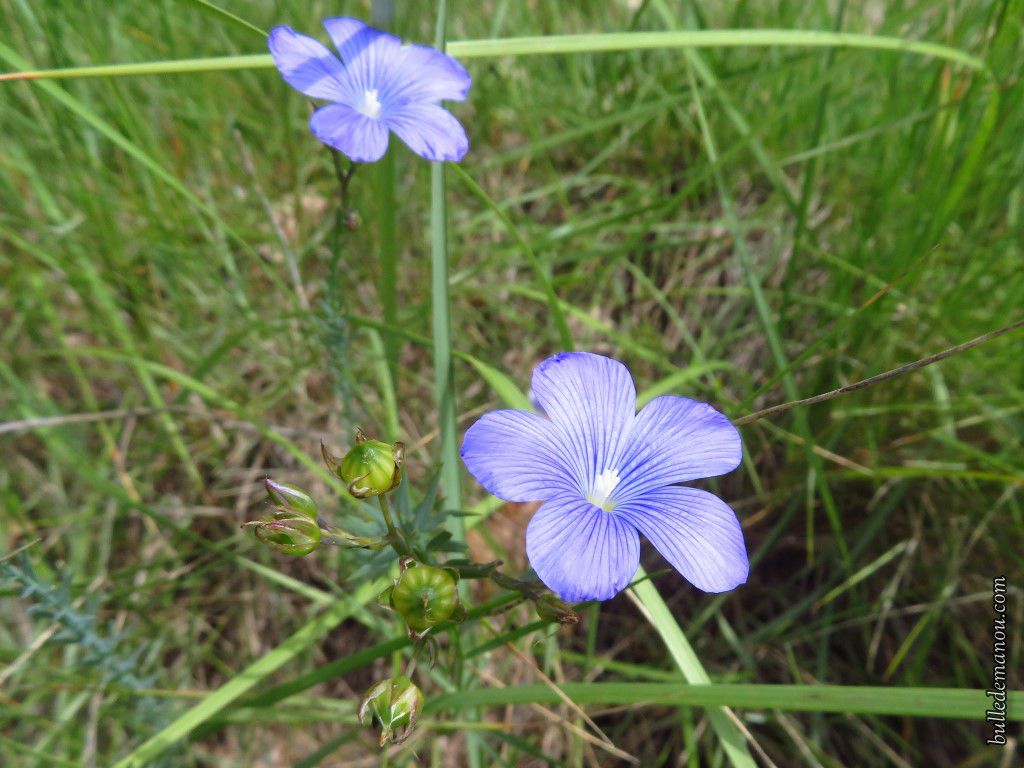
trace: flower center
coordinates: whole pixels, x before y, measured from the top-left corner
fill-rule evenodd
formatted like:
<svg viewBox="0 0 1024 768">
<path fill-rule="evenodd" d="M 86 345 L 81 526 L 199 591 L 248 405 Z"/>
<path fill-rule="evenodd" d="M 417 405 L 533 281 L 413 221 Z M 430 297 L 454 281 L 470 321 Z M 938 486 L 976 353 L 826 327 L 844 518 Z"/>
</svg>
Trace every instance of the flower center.
<svg viewBox="0 0 1024 768">
<path fill-rule="evenodd" d="M 613 511 L 614 503 L 610 501 L 610 497 L 613 491 L 620 481 L 620 478 L 617 469 L 609 469 L 601 472 L 595 479 L 592 489 L 586 498 L 591 503 L 607 512 Z"/>
<path fill-rule="evenodd" d="M 379 92 L 378 89 L 369 89 L 364 92 L 362 104 L 356 109 L 361 113 L 370 118 L 375 119 L 379 117 L 382 106 L 378 96 Z"/>
</svg>

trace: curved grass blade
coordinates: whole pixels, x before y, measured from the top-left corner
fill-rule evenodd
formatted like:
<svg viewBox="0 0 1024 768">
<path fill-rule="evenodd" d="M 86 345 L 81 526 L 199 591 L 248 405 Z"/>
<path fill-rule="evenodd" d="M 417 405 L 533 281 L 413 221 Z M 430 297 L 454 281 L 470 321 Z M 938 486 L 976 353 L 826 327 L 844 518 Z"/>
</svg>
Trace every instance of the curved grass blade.
<svg viewBox="0 0 1024 768">
<path fill-rule="evenodd" d="M 727 30 L 680 30 L 653 32 L 604 33 L 455 41 L 448 44 L 447 53 L 461 59 L 690 48 L 780 47 L 861 49 L 918 55 L 956 63 L 971 69 L 988 72 L 985 62 L 959 49 L 937 43 L 887 36 L 817 30 L 751 29 Z M 138 64 L 106 65 L 17 72 L 0 74 L 0 81 L 124 76 L 273 68 L 273 61 L 269 53 L 237 56 L 199 58 Z"/>
<path fill-rule="evenodd" d="M 46 93 L 84 120 L 97 131 L 156 176 L 207 216 L 231 238 L 252 253 L 251 248 L 219 215 L 211 206 L 188 189 L 173 175 L 142 149 L 123 135 L 89 107 L 66 91 L 53 83 L 43 81 L 38 85 Z M 19 67 L 27 67 L 27 62 L 4 44 L 0 42 L 0 59 Z M 1 74 L 0 79 L 9 79 Z"/>
<path fill-rule="evenodd" d="M 564 351 L 572 351 L 574 347 L 573 339 L 550 278 L 536 254 L 505 212 L 469 174 L 459 165 L 453 164 L 454 172 L 466 185 L 488 208 L 499 220 L 521 248 L 543 289 L 546 296 L 550 313 L 560 336 L 561 344 Z"/>
<path fill-rule="evenodd" d="M 675 685 L 677 689 L 699 687 L 711 689 L 715 688 L 699 659 L 655 586 L 641 565 L 637 572 L 634 583 L 629 592 L 643 609 L 649 622 L 662 638 L 675 664 L 690 685 L 686 687 Z M 757 768 L 749 751 L 744 736 L 725 710 L 710 708 L 707 713 L 712 728 L 721 741 L 727 756 L 735 768 Z M 583 702 L 573 697 L 579 704 Z"/>
<path fill-rule="evenodd" d="M 200 9 L 210 14 L 227 20 L 264 38 L 266 37 L 267 32 L 233 13 L 207 0 L 186 0 L 200 7 Z"/>
<path fill-rule="evenodd" d="M 470 355 L 465 355 L 466 361 L 475 368 L 480 375 L 509 408 L 529 411 L 533 411 L 533 406 L 528 398 L 508 376 L 499 370 Z"/>
<path fill-rule="evenodd" d="M 142 768 L 152 764 L 153 759 L 201 725 L 342 622 L 358 607 L 373 599 L 383 586 L 382 582 L 370 582 L 362 586 L 352 595 L 340 600 L 317 616 L 269 653 L 253 662 L 225 684 L 188 710 L 115 764 L 113 768 Z"/>
</svg>

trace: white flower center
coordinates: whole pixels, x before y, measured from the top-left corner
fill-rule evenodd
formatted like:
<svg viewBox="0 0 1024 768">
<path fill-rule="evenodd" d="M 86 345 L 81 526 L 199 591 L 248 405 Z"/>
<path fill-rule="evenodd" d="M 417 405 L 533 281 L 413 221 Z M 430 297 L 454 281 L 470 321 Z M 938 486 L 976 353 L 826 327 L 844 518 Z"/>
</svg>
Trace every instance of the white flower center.
<svg viewBox="0 0 1024 768">
<path fill-rule="evenodd" d="M 364 92 L 362 104 L 356 109 L 361 113 L 370 118 L 375 119 L 379 117 L 382 106 L 378 96 L 379 92 L 378 89 L 369 89 Z"/>
<path fill-rule="evenodd" d="M 617 469 L 607 469 L 598 474 L 591 490 L 587 497 L 588 501 L 598 507 L 606 511 L 611 511 L 613 504 L 609 503 L 610 496 L 620 481 L 620 479 Z"/>
</svg>

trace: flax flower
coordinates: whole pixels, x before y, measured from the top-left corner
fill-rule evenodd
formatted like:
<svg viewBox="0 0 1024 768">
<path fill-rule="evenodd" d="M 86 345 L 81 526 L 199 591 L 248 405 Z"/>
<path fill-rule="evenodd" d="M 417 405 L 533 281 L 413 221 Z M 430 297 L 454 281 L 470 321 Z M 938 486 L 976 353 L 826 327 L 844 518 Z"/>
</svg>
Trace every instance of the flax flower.
<svg viewBox="0 0 1024 768">
<path fill-rule="evenodd" d="M 350 17 L 324 19 L 325 29 L 340 54 L 340 59 L 321 43 L 286 26 L 273 27 L 267 40 L 275 65 L 287 83 L 310 98 L 331 102 L 315 111 L 310 121 L 311 132 L 319 139 L 357 162 L 373 162 L 383 157 L 392 131 L 418 155 L 432 161 L 460 161 L 469 148 L 464 128 L 453 115 L 439 105 L 442 100 L 465 101 L 472 80 L 460 62 L 432 48 L 417 44 L 403 44 L 398 38 Z"/>
<path fill-rule="evenodd" d="M 460 455 L 472 475 L 491 493 L 510 502 L 544 501 L 526 528 L 527 557 L 540 579 L 565 601 L 609 599 L 629 584 L 638 569 L 641 533 L 691 583 L 705 592 L 724 592 L 746 582 L 749 564 L 741 529 L 733 509 L 712 493 L 678 484 L 733 471 L 742 459 L 740 434 L 725 416 L 707 404 L 677 396 L 656 397 L 637 414 L 635 386 L 628 370 L 619 361 L 589 353 L 560 353 L 538 364 L 532 379 L 533 396 L 542 414 L 511 409 L 486 413 L 466 433 Z"/>
</svg>

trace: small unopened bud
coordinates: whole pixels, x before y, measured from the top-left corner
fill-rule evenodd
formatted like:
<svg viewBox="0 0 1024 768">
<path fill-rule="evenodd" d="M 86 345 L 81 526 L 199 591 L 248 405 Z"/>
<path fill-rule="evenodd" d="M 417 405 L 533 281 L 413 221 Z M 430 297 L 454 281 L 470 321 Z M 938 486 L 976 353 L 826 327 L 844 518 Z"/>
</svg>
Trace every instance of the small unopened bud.
<svg viewBox="0 0 1024 768">
<path fill-rule="evenodd" d="M 257 539 L 280 552 L 294 556 L 304 556 L 315 550 L 321 542 L 322 532 L 316 522 L 304 517 L 282 517 L 255 521 L 247 523 L 242 527 L 251 527 Z"/>
<path fill-rule="evenodd" d="M 466 615 L 457 592 L 458 575 L 456 571 L 405 560 L 403 564 L 403 571 L 393 586 L 379 598 L 403 617 L 412 636 L 419 637 L 438 624 L 450 619 L 459 621 Z"/>
<path fill-rule="evenodd" d="M 568 603 L 560 599 L 552 593 L 546 592 L 536 599 L 535 606 L 538 616 L 542 619 L 566 625 L 573 625 L 579 622 L 579 617 Z"/>
<path fill-rule="evenodd" d="M 372 686 L 361 699 L 358 706 L 358 718 L 361 724 L 365 724 L 368 715 L 377 720 L 381 728 L 380 744 L 382 748 L 387 742 L 399 743 L 405 740 L 412 732 L 423 701 L 422 693 L 408 677 L 397 676 L 379 682 Z"/>
<path fill-rule="evenodd" d="M 401 479 L 404 450 L 402 443 L 389 444 L 374 440 L 367 440 L 362 431 L 356 429 L 356 445 L 340 460 L 335 471 L 348 486 L 351 493 L 358 498 L 365 498 L 369 496 L 385 494 L 397 487 Z"/>
<path fill-rule="evenodd" d="M 303 491 L 277 483 L 268 478 L 264 482 L 270 500 L 280 509 L 316 522 L 318 516 L 317 505 L 311 497 Z"/>
</svg>

